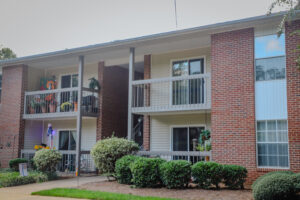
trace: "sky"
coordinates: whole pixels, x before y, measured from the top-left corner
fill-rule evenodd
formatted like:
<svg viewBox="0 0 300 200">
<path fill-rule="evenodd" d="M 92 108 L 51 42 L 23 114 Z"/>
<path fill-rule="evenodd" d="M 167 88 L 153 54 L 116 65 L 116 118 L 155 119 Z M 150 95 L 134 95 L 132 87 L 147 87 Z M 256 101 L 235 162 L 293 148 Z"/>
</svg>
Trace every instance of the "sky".
<svg viewBox="0 0 300 200">
<path fill-rule="evenodd" d="M 19 57 L 88 45 L 129 38 L 187 28 L 239 19 L 266 14 L 269 6 L 273 0 L 183 0 L 176 0 L 177 10 L 177 19 L 178 25 L 176 28 L 174 0 L 0 0 L 0 42 L 3 46 L 11 48 Z"/>
</svg>

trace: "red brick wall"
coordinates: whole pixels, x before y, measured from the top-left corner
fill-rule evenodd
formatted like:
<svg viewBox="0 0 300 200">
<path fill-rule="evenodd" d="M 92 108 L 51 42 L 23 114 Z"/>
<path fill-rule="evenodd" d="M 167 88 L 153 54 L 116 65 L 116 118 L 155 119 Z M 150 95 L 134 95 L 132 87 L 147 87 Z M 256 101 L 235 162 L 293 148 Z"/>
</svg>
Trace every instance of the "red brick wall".
<svg viewBox="0 0 300 200">
<path fill-rule="evenodd" d="M 297 69 L 295 59 L 300 55 L 299 51 L 295 52 L 296 47 L 300 44 L 300 36 L 296 35 L 292 35 L 290 34 L 296 30 L 300 30 L 300 20 L 298 20 L 286 25 L 286 66 L 287 88 L 287 98 L 288 120 L 289 147 L 290 165 L 291 170 L 298 172 L 300 171 L 300 70 Z"/>
<path fill-rule="evenodd" d="M 28 70 L 27 66 L 23 65 L 17 65 L 19 66 L 4 67 L 2 72 L 3 76 L 2 85 L 2 98 L 0 110 L 0 155 L 1 167 L 8 167 L 8 161 L 13 158 L 16 158 L 20 156 L 20 151 L 24 145 L 24 133 L 25 121 L 21 118 L 24 111 L 24 92 L 27 87 L 27 76 Z"/>
<path fill-rule="evenodd" d="M 100 83 L 101 88 L 100 95 L 100 112 L 99 116 L 97 120 L 97 140 L 112 136 L 113 131 L 115 136 L 120 137 L 127 137 L 127 123 L 128 101 L 128 70 L 117 66 L 109 67 L 104 67 L 104 62 L 100 62 L 98 66 L 98 79 Z"/>
<path fill-rule="evenodd" d="M 144 115 L 143 128 L 143 144 L 144 150 L 150 150 L 150 116 L 148 115 Z M 145 55 L 144 58 L 144 79 L 150 79 L 151 77 L 151 55 Z M 147 91 L 146 92 L 146 99 L 145 103 L 148 104 L 150 103 L 150 84 L 149 87 Z"/>
<path fill-rule="evenodd" d="M 254 28 L 250 28 L 229 32 L 215 34 L 211 36 L 211 46 L 212 104 L 212 159 L 217 162 L 225 164 L 236 164 L 244 166 L 248 169 L 250 176 L 256 171 L 256 145 L 255 120 L 254 75 Z"/>
</svg>

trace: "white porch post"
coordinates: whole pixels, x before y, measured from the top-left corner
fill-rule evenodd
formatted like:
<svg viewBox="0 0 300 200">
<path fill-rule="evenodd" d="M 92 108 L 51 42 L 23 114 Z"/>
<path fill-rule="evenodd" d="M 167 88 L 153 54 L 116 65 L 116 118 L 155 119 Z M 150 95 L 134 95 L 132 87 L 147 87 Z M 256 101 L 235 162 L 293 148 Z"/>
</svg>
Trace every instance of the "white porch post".
<svg viewBox="0 0 300 200">
<path fill-rule="evenodd" d="M 82 122 L 82 114 L 81 110 L 82 100 L 82 96 L 83 78 L 84 58 L 84 56 L 79 56 L 78 76 L 78 101 L 77 120 L 77 126 L 76 149 L 76 176 L 80 176 L 80 167 L 81 149 L 81 140 Z"/>
<path fill-rule="evenodd" d="M 130 49 L 129 62 L 129 73 L 128 96 L 128 137 L 127 135 L 128 140 L 132 140 L 132 128 L 133 124 L 132 117 L 132 108 L 131 110 L 132 104 L 132 82 L 134 78 L 134 72 L 135 54 L 135 48 L 131 47 Z"/>
</svg>

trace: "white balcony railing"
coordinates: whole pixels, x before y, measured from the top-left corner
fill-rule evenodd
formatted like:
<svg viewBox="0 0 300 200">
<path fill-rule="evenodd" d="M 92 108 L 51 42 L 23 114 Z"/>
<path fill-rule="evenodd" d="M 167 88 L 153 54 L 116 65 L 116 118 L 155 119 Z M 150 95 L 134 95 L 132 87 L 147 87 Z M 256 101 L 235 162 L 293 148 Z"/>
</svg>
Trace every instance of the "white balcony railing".
<svg viewBox="0 0 300 200">
<path fill-rule="evenodd" d="M 132 113 L 148 113 L 155 112 L 178 111 L 187 111 L 192 110 L 211 109 L 211 90 L 210 73 L 204 74 L 187 76 L 164 78 L 132 81 Z"/>
<path fill-rule="evenodd" d="M 25 92 L 24 107 L 24 113 L 23 118 L 27 119 L 28 118 L 40 118 L 57 117 L 61 117 L 65 116 L 67 117 L 76 116 L 79 107 L 77 102 L 78 98 L 78 88 L 64 88 L 66 89 L 43 90 L 41 91 Z M 97 116 L 99 109 L 98 92 L 87 88 L 83 88 L 82 94 L 83 93 L 81 109 L 83 115 Z"/>
<path fill-rule="evenodd" d="M 136 153 L 138 154 L 137 155 L 145 157 L 159 157 L 166 160 L 187 160 L 191 162 L 191 163 L 195 163 L 201 161 L 211 161 L 211 151 L 206 151 L 202 152 L 198 151 L 157 151 L 140 151 Z"/>
</svg>

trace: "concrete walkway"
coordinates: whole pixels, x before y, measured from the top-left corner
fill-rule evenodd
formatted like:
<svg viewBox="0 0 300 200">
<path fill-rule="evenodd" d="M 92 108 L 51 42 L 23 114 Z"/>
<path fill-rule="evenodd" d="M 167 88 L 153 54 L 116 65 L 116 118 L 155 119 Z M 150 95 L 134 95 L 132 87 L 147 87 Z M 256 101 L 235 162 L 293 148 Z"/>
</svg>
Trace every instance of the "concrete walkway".
<svg viewBox="0 0 300 200">
<path fill-rule="evenodd" d="M 99 176 L 96 176 L 92 177 L 87 177 L 73 178 L 61 180 L 45 182 L 44 183 L 40 183 L 24 185 L 12 187 L 0 188 L 0 200 L 74 200 L 74 198 L 68 198 L 48 197 L 36 196 L 32 196 L 31 193 L 34 192 L 42 190 L 54 188 L 71 187 L 77 187 L 83 184 L 93 182 L 97 182 L 102 181 L 106 179 L 107 178 Z"/>
</svg>

